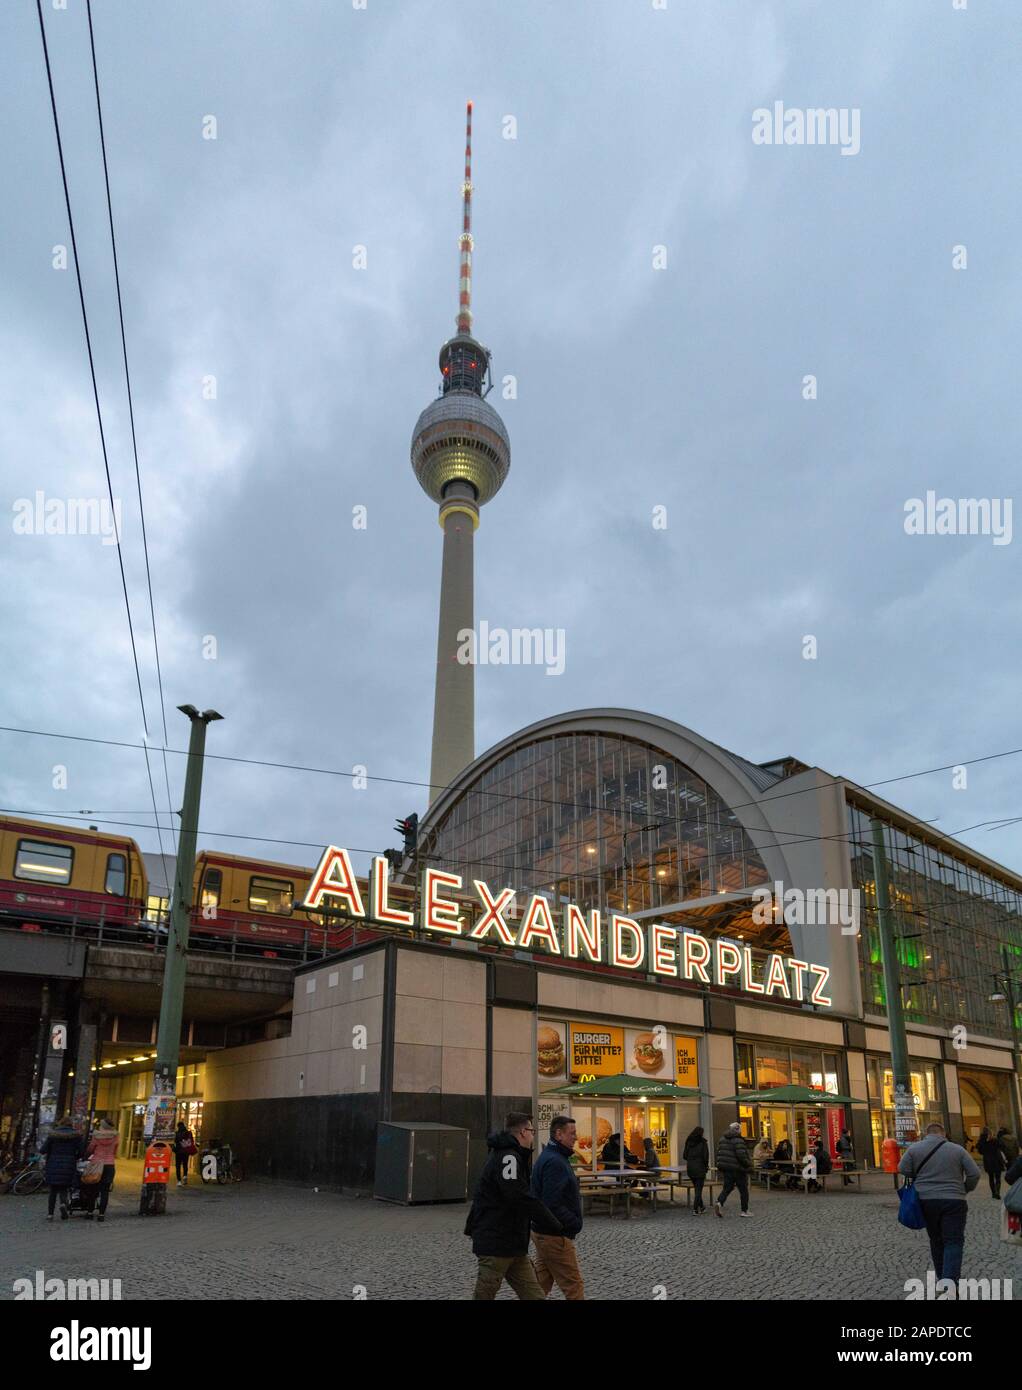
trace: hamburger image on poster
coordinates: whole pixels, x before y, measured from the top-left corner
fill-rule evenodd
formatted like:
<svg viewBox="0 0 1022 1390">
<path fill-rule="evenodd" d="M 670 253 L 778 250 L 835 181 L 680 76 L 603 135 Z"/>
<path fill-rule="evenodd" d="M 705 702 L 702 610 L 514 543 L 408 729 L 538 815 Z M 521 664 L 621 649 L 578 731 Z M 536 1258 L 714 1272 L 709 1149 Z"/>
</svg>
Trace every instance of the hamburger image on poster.
<svg viewBox="0 0 1022 1390">
<path fill-rule="evenodd" d="M 542 1077 L 563 1079 L 565 1074 L 565 1043 L 563 1026 L 546 1022 L 539 1022 L 537 1030 L 537 1072 Z"/>
<path fill-rule="evenodd" d="M 669 1032 L 661 1040 L 663 1046 L 657 1047 L 657 1034 L 651 1029 L 639 1030 L 625 1030 L 625 1068 L 628 1075 L 664 1080 L 673 1079 L 673 1038 Z"/>
</svg>

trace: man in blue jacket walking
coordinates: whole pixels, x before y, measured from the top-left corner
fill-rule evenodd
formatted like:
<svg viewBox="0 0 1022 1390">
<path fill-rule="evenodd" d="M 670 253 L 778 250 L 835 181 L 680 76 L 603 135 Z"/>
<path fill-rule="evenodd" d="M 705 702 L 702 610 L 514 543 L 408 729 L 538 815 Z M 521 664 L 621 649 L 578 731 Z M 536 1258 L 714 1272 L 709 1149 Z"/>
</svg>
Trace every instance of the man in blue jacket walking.
<svg viewBox="0 0 1022 1390">
<path fill-rule="evenodd" d="M 533 1165 L 531 1182 L 532 1192 L 562 1224 L 563 1235 L 544 1234 L 534 1228 L 532 1234 L 536 1255 L 534 1262 L 537 1280 L 545 1296 L 557 1284 L 567 1300 L 584 1300 L 584 1285 L 575 1247 L 575 1239 L 583 1225 L 580 1189 L 571 1163 L 576 1137 L 576 1124 L 569 1116 L 556 1116 L 550 1125 L 550 1139 Z"/>
</svg>

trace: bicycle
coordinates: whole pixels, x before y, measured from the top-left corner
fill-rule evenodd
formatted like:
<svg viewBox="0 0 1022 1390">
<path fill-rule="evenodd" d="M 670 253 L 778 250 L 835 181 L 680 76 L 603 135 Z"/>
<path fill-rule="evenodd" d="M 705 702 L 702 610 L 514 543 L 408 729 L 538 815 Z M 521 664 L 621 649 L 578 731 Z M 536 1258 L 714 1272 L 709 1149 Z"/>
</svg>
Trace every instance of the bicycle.
<svg viewBox="0 0 1022 1390">
<path fill-rule="evenodd" d="M 42 1190 L 46 1185 L 42 1156 L 37 1154 L 32 1156 L 27 1165 L 12 1178 L 8 1191 L 13 1195 L 25 1196 L 34 1194 Z"/>
<path fill-rule="evenodd" d="M 229 1145 L 215 1144 L 201 1151 L 199 1158 L 199 1169 L 201 1181 L 205 1184 L 215 1182 L 219 1185 L 225 1185 L 229 1183 L 239 1183 L 244 1180 L 244 1167 Z M 208 1158 L 214 1158 L 213 1171 L 209 1171 Z"/>
</svg>

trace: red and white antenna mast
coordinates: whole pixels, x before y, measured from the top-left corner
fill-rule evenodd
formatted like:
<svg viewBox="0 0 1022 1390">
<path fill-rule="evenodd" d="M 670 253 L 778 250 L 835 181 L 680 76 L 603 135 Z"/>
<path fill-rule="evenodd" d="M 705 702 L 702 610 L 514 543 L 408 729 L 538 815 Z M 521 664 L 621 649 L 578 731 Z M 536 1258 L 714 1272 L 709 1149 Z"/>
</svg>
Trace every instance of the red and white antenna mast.
<svg viewBox="0 0 1022 1390">
<path fill-rule="evenodd" d="M 472 193 L 471 170 L 471 138 L 472 102 L 468 101 L 466 113 L 466 137 L 464 181 L 462 186 L 463 196 L 463 227 L 460 243 L 459 309 L 457 319 L 457 332 L 471 337 L 472 324 L 471 303 L 471 274 L 473 241 L 471 233 L 471 197 Z"/>
</svg>

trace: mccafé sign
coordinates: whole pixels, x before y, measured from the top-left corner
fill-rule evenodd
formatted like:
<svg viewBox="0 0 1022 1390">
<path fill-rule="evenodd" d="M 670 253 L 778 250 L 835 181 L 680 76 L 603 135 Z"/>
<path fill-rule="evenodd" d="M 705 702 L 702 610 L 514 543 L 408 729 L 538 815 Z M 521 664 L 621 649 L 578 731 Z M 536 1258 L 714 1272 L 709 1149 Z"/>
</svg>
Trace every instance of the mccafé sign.
<svg viewBox="0 0 1022 1390">
<path fill-rule="evenodd" d="M 507 887 L 494 896 L 486 882 L 471 880 L 480 911 L 472 922 L 473 903 L 452 896 L 465 890 L 461 875 L 426 867 L 421 874 L 421 917 L 417 924 L 414 913 L 389 901 L 389 862 L 380 855 L 372 860 L 366 904 L 346 849 L 328 845 L 320 859 L 302 906 L 313 911 L 322 910 L 325 901 L 350 917 L 400 928 L 420 927 L 426 931 L 523 950 L 543 949 L 550 956 L 607 964 L 617 968 L 723 987 L 739 988 L 751 994 L 831 1007 L 832 999 L 824 993 L 831 972 L 825 967 L 774 953 L 768 955 L 762 979 L 754 979 L 752 949 L 664 924 L 640 924 L 627 916 L 611 913 L 604 932 L 599 910 L 584 911 L 570 902 L 558 908 L 542 895 L 532 894 L 514 925 L 507 921 L 515 906 L 516 891 Z"/>
</svg>

